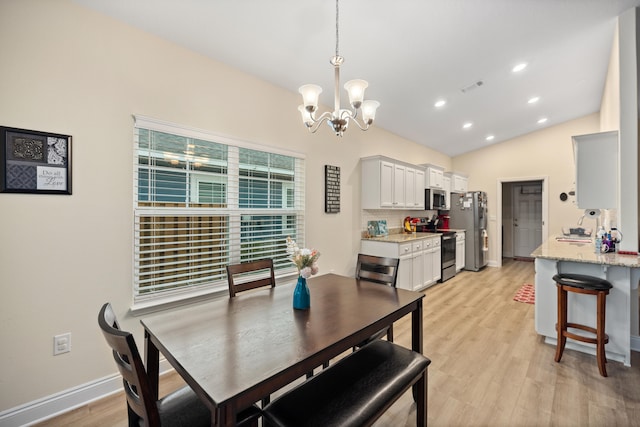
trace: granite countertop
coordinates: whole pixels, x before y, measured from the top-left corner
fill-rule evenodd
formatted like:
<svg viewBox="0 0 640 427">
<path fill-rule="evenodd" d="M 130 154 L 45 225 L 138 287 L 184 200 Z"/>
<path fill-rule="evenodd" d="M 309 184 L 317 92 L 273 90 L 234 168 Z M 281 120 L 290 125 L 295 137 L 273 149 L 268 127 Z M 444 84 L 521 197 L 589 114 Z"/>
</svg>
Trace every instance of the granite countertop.
<svg viewBox="0 0 640 427">
<path fill-rule="evenodd" d="M 531 256 L 536 258 L 549 259 L 578 262 L 634 268 L 640 268 L 640 257 L 637 255 L 623 255 L 616 253 L 609 253 L 595 254 L 595 245 L 591 242 L 567 242 L 557 241 L 556 238 L 551 238 L 545 242 L 534 251 Z"/>
<path fill-rule="evenodd" d="M 362 241 L 363 240 L 378 241 L 382 242 L 397 243 L 402 243 L 410 241 L 423 239 L 432 237 L 436 237 L 441 235 L 440 233 L 420 232 L 414 233 L 400 233 L 390 234 L 386 236 L 367 237 L 363 237 Z"/>
</svg>

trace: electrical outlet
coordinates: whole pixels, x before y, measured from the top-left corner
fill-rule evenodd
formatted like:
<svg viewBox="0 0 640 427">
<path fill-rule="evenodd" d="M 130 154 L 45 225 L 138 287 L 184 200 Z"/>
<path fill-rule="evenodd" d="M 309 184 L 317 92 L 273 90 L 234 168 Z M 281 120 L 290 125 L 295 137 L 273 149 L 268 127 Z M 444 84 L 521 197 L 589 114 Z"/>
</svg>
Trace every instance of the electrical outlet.
<svg viewBox="0 0 640 427">
<path fill-rule="evenodd" d="M 63 334 L 54 336 L 54 348 L 53 352 L 54 356 L 65 353 L 70 352 L 71 348 L 71 333 L 67 333 Z"/>
</svg>

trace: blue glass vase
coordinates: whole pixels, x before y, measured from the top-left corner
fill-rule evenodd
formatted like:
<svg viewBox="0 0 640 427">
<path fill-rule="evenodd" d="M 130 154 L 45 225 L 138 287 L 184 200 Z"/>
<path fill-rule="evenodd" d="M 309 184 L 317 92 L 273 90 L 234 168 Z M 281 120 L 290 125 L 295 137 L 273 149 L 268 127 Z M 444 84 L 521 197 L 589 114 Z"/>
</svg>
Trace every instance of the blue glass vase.
<svg viewBox="0 0 640 427">
<path fill-rule="evenodd" d="M 310 292 L 308 287 L 306 278 L 299 276 L 297 282 L 296 286 L 293 293 L 293 309 L 304 310 L 309 309 L 310 305 Z"/>
</svg>

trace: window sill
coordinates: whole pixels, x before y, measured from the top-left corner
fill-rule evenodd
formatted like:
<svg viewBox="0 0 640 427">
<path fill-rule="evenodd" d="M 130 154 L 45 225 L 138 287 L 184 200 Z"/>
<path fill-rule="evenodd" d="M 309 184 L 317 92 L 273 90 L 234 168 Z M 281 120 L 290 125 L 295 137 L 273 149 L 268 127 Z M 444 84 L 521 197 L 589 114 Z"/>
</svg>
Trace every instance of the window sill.
<svg viewBox="0 0 640 427">
<path fill-rule="evenodd" d="M 147 298 L 137 302 L 134 302 L 129 311 L 131 315 L 135 317 L 145 315 L 151 313 L 170 309 L 181 306 L 198 303 L 203 301 L 225 297 L 229 295 L 227 286 L 216 286 L 197 290 L 179 291 L 165 295 Z M 297 272 L 294 274 L 288 274 L 281 276 L 276 276 L 276 286 L 294 283 L 298 278 Z"/>
<path fill-rule="evenodd" d="M 200 302 L 206 300 L 229 296 L 227 287 L 214 287 L 198 290 L 191 290 L 187 292 L 178 292 L 169 294 L 162 296 L 157 296 L 142 300 L 143 301 L 134 302 L 130 309 L 131 316 L 138 316 L 145 315 L 150 313 L 169 309 L 181 306 Z"/>
</svg>

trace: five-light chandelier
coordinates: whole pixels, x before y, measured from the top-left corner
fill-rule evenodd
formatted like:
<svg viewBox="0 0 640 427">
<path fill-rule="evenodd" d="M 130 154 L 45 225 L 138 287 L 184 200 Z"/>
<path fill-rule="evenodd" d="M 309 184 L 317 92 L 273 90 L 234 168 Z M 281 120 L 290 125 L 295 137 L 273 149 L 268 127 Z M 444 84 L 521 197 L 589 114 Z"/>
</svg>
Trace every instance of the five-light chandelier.
<svg viewBox="0 0 640 427">
<path fill-rule="evenodd" d="M 346 82 L 344 86 L 348 93 L 351 109 L 342 109 L 340 103 L 340 67 L 345 59 L 339 55 L 339 11 L 338 0 L 336 0 L 336 51 L 330 62 L 334 67 L 335 80 L 334 85 L 334 112 L 325 112 L 316 118 L 319 96 L 322 91 L 320 86 L 313 84 L 307 84 L 300 87 L 299 91 L 302 95 L 304 104 L 297 108 L 301 112 L 303 122 L 311 133 L 315 133 L 324 121 L 331 127 L 337 136 L 342 136 L 347 129 L 350 121 L 354 121 L 361 130 L 366 131 L 374 121 L 377 108 L 381 103 L 371 100 L 364 101 L 364 92 L 369 84 L 364 80 L 357 79 Z M 358 113 L 361 109 L 362 118 L 358 121 Z"/>
</svg>

